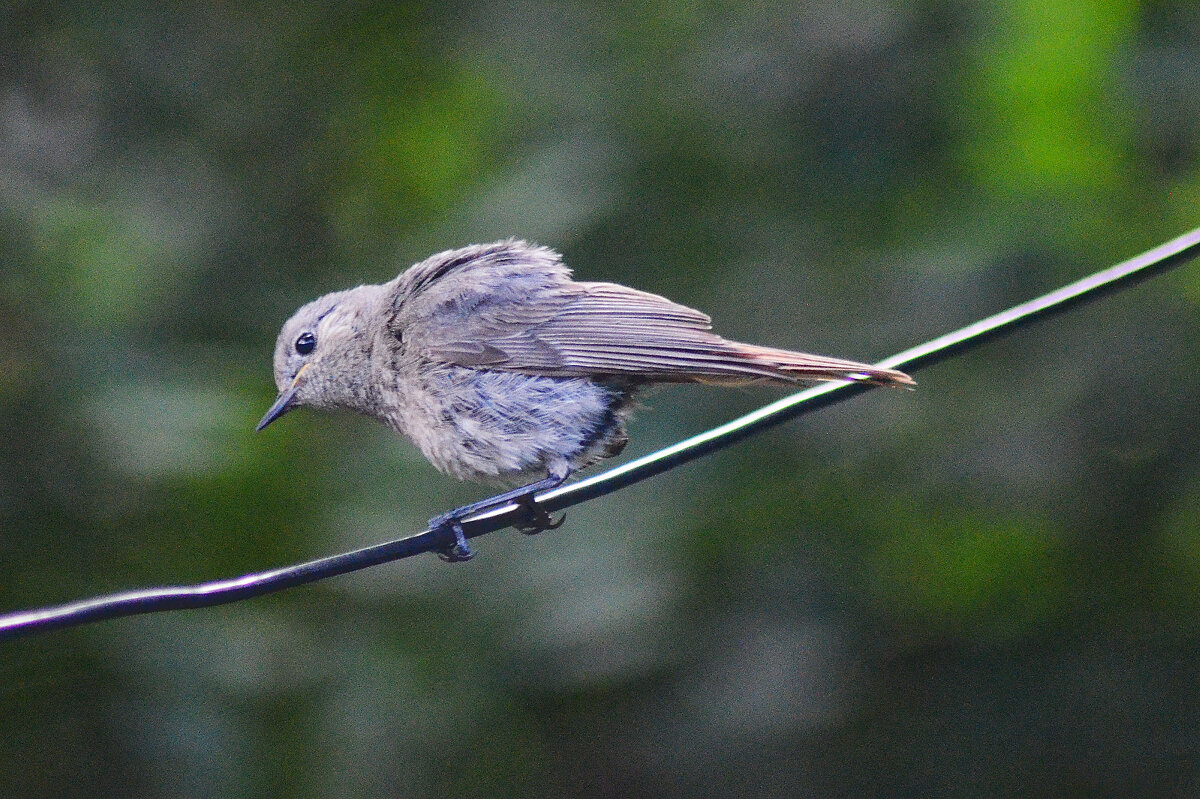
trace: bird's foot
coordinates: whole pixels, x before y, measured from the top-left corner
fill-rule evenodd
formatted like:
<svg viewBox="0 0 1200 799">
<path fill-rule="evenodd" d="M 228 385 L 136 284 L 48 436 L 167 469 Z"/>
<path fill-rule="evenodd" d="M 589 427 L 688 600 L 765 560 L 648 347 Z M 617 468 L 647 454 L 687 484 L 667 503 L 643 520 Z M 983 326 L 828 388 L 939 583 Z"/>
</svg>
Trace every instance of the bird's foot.
<svg viewBox="0 0 1200 799">
<path fill-rule="evenodd" d="M 439 557 L 448 562 L 459 562 L 468 560 L 473 556 L 462 527 L 462 519 L 493 510 L 510 502 L 514 502 L 526 511 L 525 518 L 513 525 L 523 533 L 532 534 L 559 527 L 565 521 L 565 515 L 555 520 L 533 500 L 537 492 L 553 488 L 561 484 L 570 473 L 566 468 L 539 481 L 480 500 L 432 518 L 429 523 L 431 531 L 453 532 L 455 541 L 439 551 Z"/>
<path fill-rule="evenodd" d="M 512 524 L 516 529 L 525 535 L 533 535 L 560 527 L 565 521 L 565 514 L 560 515 L 556 520 L 543 508 L 534 501 L 533 494 L 529 493 L 516 499 L 516 503 L 526 510 L 527 518 Z"/>
<path fill-rule="evenodd" d="M 451 563 L 468 561 L 475 555 L 469 546 L 459 518 L 452 514 L 445 514 L 430 519 L 429 524 L 430 529 L 436 531 L 448 528 L 454 534 L 455 542 L 437 551 L 438 557 L 445 562 Z"/>
</svg>

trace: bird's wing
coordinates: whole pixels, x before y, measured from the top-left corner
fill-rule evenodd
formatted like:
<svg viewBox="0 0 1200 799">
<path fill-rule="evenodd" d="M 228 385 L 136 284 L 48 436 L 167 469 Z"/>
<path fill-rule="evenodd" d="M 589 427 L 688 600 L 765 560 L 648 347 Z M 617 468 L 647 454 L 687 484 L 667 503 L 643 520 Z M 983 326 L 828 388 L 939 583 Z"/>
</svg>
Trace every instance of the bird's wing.
<svg viewBox="0 0 1200 799">
<path fill-rule="evenodd" d="M 473 259 L 460 257 L 456 268 L 429 267 L 411 279 L 419 291 L 403 290 L 392 328 L 406 346 L 430 359 L 469 367 L 566 377 L 607 375 L 652 381 L 741 383 L 765 381 L 790 382 L 844 378 L 890 383 L 911 383 L 903 374 L 850 361 L 753 346 L 729 341 L 712 333 L 709 316 L 660 296 L 611 283 L 575 282 L 551 251 L 538 249 L 513 258 L 513 252 L 487 252 Z M 439 273 L 431 280 L 422 276 L 431 272 Z"/>
</svg>

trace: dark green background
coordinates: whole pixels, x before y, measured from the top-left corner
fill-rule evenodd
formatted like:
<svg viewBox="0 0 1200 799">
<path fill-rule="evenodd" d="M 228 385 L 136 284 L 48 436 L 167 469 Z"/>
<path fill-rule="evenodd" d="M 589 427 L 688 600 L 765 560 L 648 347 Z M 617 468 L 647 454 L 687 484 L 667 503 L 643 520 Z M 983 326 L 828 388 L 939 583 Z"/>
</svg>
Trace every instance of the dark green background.
<svg viewBox="0 0 1200 799">
<path fill-rule="evenodd" d="M 258 436 L 251 429 L 274 395 L 269 362 L 278 326 L 297 305 L 327 291 L 382 280 L 436 250 L 516 234 L 560 249 L 581 278 L 623 281 L 709 311 L 726 336 L 860 359 L 880 358 L 1132 255 L 1200 222 L 1200 7 L 1190 2 L 655 2 L 356 4 L 191 3 L 156 12 L 143 3 L 6 3 L 0 26 L 0 609 L 19 609 L 127 588 L 228 577 L 393 538 L 488 490 L 438 476 L 407 443 L 363 418 L 297 412 Z M 0 644 L 0 784 L 5 797 L 713 796 L 1188 796 L 1200 791 L 1200 343 L 1200 272 L 1191 267 L 919 374 L 918 392 L 877 391 L 570 513 L 563 529 L 533 539 L 505 533 L 479 540 L 475 562 L 450 567 L 429 556 L 226 608 L 122 620 Z M 774 399 L 778 391 L 677 388 L 648 396 L 627 454 L 643 454 Z"/>
</svg>

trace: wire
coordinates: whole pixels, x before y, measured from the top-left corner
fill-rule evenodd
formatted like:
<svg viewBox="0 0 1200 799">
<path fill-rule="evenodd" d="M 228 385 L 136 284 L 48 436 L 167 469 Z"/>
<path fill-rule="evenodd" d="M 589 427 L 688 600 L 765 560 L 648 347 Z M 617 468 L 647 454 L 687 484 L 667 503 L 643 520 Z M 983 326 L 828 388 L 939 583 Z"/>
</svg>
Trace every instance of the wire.
<svg viewBox="0 0 1200 799">
<path fill-rule="evenodd" d="M 228 579 L 191 585 L 141 589 L 0 616 L 0 638 L 9 638 L 126 616 L 163 611 L 214 606 L 255 597 L 447 547 L 455 542 L 450 532 L 427 530 L 412 536 L 300 564 Z M 1200 227 L 1140 255 L 1047 294 L 880 361 L 877 366 L 917 371 L 1043 319 L 1127 288 L 1176 267 L 1200 255 Z M 549 512 L 559 511 L 611 493 L 731 445 L 747 437 L 802 415 L 872 390 L 873 385 L 859 382 L 828 382 L 786 397 L 740 418 L 595 476 L 539 494 L 535 502 Z M 468 539 L 503 529 L 521 520 L 526 510 L 513 504 L 465 520 L 462 525 Z"/>
</svg>

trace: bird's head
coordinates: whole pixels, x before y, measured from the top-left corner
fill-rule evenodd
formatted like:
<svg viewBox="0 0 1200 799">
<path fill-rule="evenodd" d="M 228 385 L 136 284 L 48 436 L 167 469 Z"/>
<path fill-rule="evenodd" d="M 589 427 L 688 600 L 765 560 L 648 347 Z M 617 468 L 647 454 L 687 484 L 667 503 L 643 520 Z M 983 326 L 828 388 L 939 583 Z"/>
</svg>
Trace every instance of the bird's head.
<svg viewBox="0 0 1200 799">
<path fill-rule="evenodd" d="M 280 394 L 256 427 L 260 430 L 295 407 L 340 408 L 358 409 L 369 386 L 371 338 L 374 332 L 381 286 L 369 285 L 326 295 L 303 306 L 284 324 L 277 340 L 274 357 L 274 379 Z"/>
</svg>

